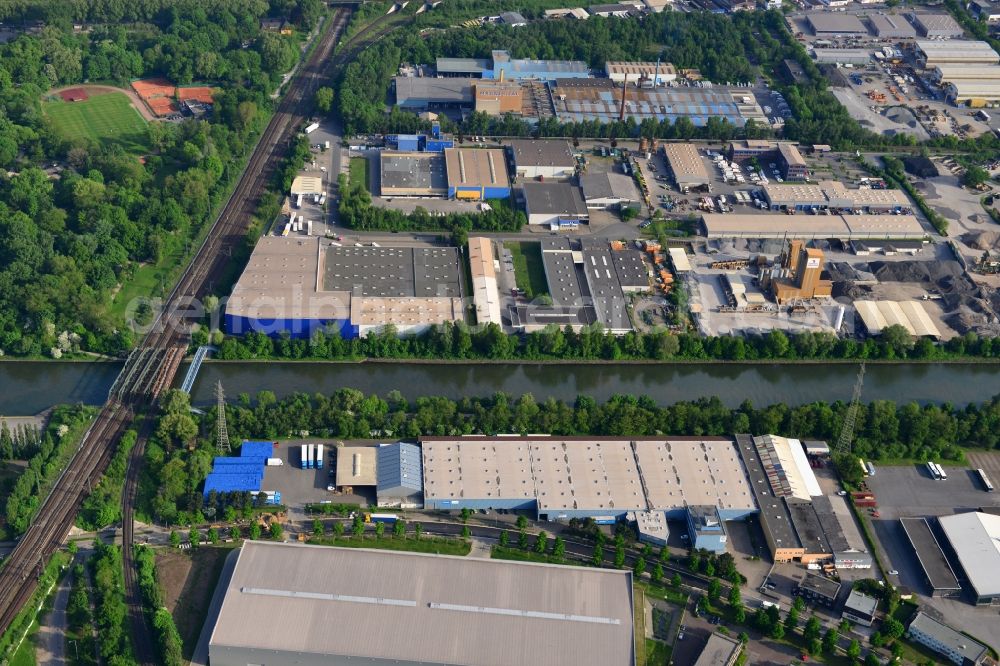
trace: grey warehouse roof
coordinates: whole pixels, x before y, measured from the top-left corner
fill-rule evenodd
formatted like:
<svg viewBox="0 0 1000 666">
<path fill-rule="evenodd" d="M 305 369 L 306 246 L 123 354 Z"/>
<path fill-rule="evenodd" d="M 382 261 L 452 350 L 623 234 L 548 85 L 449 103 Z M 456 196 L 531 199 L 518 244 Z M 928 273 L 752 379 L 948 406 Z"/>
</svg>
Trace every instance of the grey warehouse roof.
<svg viewBox="0 0 1000 666">
<path fill-rule="evenodd" d="M 632 178 L 623 174 L 606 172 L 585 174 L 580 177 L 580 184 L 584 194 L 584 198 L 588 201 L 603 199 L 616 199 L 628 201 L 639 201 L 639 194 Z"/>
<path fill-rule="evenodd" d="M 970 582 L 979 596 L 987 596 L 1000 595 L 1000 579 L 996 576 L 1000 568 L 1000 516 L 979 512 L 972 512 L 939 518 L 939 524 L 952 546 Z"/>
<path fill-rule="evenodd" d="M 587 210 L 578 187 L 566 183 L 554 182 L 527 182 L 522 185 L 528 211 L 533 214 L 562 214 L 578 216 L 587 216 Z"/>
<path fill-rule="evenodd" d="M 988 648 L 956 630 L 950 626 L 935 619 L 923 611 L 919 611 L 914 617 L 909 626 L 908 630 L 918 632 L 930 637 L 939 643 L 960 654 L 971 663 L 978 663 L 986 654 Z"/>
<path fill-rule="evenodd" d="M 379 445 L 377 455 L 377 492 L 381 494 L 391 491 L 410 490 L 416 492 L 422 491 L 422 464 L 420 447 L 410 443 L 402 442 Z"/>
<path fill-rule="evenodd" d="M 576 164 L 570 144 L 563 140 L 511 140 L 510 147 L 514 157 L 514 161 L 517 167 L 560 167 L 573 168 Z"/>
<path fill-rule="evenodd" d="M 631 576 L 629 572 L 374 550 L 247 541 L 242 547 L 210 640 L 210 658 L 225 663 L 229 650 L 236 657 L 252 655 L 273 663 L 306 655 L 345 657 L 366 663 L 411 663 L 472 666 L 500 666 L 523 665 L 572 666 L 588 663 L 617 666 L 634 665 Z"/>
<path fill-rule="evenodd" d="M 405 77 L 396 76 L 395 81 L 397 104 L 405 104 L 411 100 L 429 101 L 435 103 L 469 104 L 473 103 L 473 93 L 472 84 L 476 79 L 468 78 Z"/>
<path fill-rule="evenodd" d="M 481 76 L 484 71 L 492 70 L 492 62 L 488 59 L 462 58 L 438 58 L 436 61 L 436 69 L 439 74 L 458 73 L 474 73 Z"/>
<path fill-rule="evenodd" d="M 358 296 L 385 297 L 456 297 L 461 295 L 460 276 L 460 265 L 457 248 L 430 247 L 426 248 L 391 247 L 342 247 L 330 246 L 326 249 L 323 279 L 323 289 L 327 291 L 346 291 Z"/>
<path fill-rule="evenodd" d="M 900 519 L 901 526 L 915 551 L 919 562 L 932 588 L 936 590 L 959 590 L 960 586 L 954 572 L 944 555 L 938 542 L 925 518 L 904 518 Z"/>
</svg>

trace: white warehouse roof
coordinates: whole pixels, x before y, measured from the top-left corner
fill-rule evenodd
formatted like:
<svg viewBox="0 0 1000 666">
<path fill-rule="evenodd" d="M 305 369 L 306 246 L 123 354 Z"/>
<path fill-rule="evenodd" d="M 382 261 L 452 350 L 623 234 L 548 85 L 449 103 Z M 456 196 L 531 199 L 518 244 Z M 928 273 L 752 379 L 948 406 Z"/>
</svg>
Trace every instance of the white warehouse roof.
<svg viewBox="0 0 1000 666">
<path fill-rule="evenodd" d="M 1000 56 L 986 41 L 960 41 L 950 40 L 946 41 L 924 40 L 917 40 L 916 44 L 918 49 L 924 56 L 930 65 L 946 62 L 967 62 L 1000 63 Z"/>
<path fill-rule="evenodd" d="M 938 518 L 939 524 L 955 551 L 964 571 L 979 596 L 989 596 L 1000 595 L 1000 577 L 996 576 L 1000 568 L 1000 516 L 978 512 L 972 512 Z"/>
<path fill-rule="evenodd" d="M 854 303 L 857 312 L 870 334 L 879 335 L 886 328 L 893 325 L 900 325 L 907 329 L 911 335 L 922 337 L 927 336 L 940 337 L 940 331 L 927 314 L 922 305 L 916 301 L 881 301 L 859 300 Z"/>
<path fill-rule="evenodd" d="M 242 546 L 210 640 L 209 655 L 214 666 L 231 666 L 257 658 L 261 664 L 297 661 L 339 663 L 417 663 L 431 665 L 496 666 L 527 665 L 568 666 L 591 663 L 613 666 L 634 665 L 631 572 L 376 550 L 246 541 Z"/>
</svg>

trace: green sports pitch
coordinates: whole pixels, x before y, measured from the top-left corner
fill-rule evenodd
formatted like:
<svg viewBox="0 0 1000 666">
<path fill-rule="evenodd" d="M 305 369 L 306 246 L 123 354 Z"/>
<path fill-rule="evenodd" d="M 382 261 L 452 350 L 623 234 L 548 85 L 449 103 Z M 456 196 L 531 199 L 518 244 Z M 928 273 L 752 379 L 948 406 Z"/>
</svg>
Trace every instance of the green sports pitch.
<svg viewBox="0 0 1000 666">
<path fill-rule="evenodd" d="M 124 93 L 109 92 L 92 95 L 88 99 L 74 102 L 61 101 L 57 98 L 45 101 L 43 105 L 44 114 L 51 120 L 53 127 L 70 139 L 86 137 L 101 143 L 115 142 L 128 152 L 142 153 L 148 151 L 148 138 L 145 121 Z"/>
</svg>

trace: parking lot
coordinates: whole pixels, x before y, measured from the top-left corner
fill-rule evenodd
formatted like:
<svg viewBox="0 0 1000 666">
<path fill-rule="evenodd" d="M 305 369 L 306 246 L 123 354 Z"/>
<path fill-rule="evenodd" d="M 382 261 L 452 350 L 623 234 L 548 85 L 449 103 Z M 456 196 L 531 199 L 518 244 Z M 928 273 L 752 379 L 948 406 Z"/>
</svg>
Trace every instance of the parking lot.
<svg viewBox="0 0 1000 666">
<path fill-rule="evenodd" d="M 263 486 L 264 490 L 274 490 L 282 493 L 282 503 L 293 512 L 300 511 L 305 504 L 325 502 L 348 503 L 366 505 L 375 501 L 375 488 L 358 489 L 353 495 L 336 494 L 326 489 L 334 483 L 335 467 L 332 463 L 332 454 L 336 440 L 297 440 L 292 442 L 279 442 L 276 456 L 282 459 L 283 465 L 265 467 Z M 325 457 L 323 469 L 300 469 L 300 448 L 302 444 L 325 444 Z"/>
<path fill-rule="evenodd" d="M 867 479 L 868 486 L 877 498 L 879 512 L 881 520 L 890 520 L 908 516 L 941 516 L 977 509 L 982 506 L 1000 506 L 1000 496 L 983 491 L 974 478 L 973 469 L 966 467 L 946 467 L 948 479 L 944 481 L 933 480 L 922 464 L 902 466 L 880 466 L 876 465 L 876 475 Z"/>
</svg>

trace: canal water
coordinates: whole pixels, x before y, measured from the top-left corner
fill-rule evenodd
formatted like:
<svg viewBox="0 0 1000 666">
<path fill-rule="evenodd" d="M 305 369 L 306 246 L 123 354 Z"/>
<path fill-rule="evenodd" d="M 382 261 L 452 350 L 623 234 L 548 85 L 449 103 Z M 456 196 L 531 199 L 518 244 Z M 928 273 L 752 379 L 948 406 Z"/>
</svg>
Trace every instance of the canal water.
<svg viewBox="0 0 1000 666">
<path fill-rule="evenodd" d="M 440 395 L 455 399 L 467 396 L 485 396 L 500 391 L 516 395 L 531 392 L 539 402 L 549 397 L 570 401 L 582 393 L 602 401 L 617 393 L 646 394 L 662 405 L 716 395 L 728 406 L 737 406 L 747 398 L 758 406 L 775 403 L 800 404 L 815 401 L 849 400 L 857 372 L 854 364 L 541 364 L 533 363 L 481 364 L 379 363 L 204 363 L 192 393 L 195 405 L 212 404 L 214 383 L 221 380 L 230 399 L 245 391 L 252 395 L 266 388 L 280 397 L 296 392 L 330 393 L 343 386 L 383 395 L 396 388 L 408 399 L 424 395 Z M 59 403 L 101 404 L 104 400 L 121 366 L 116 363 L 0 361 L 0 415 L 31 415 Z M 867 366 L 863 400 L 885 399 L 902 402 L 966 404 L 986 400 L 1000 393 L 1000 365 L 970 363 L 966 364 L 874 364 Z M 187 367 L 182 366 L 177 381 L 178 385 Z"/>
</svg>

